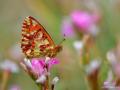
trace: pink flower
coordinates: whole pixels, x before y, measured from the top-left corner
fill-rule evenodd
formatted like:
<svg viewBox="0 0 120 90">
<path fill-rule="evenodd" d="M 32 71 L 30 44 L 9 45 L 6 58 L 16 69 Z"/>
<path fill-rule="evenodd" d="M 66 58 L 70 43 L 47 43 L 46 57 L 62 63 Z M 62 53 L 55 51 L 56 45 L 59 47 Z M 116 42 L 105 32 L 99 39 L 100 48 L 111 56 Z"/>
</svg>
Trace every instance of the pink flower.
<svg viewBox="0 0 120 90">
<path fill-rule="evenodd" d="M 32 67 L 31 68 L 33 72 L 39 74 L 39 75 L 43 73 L 44 72 L 44 68 L 45 62 L 42 60 L 40 60 L 40 61 L 36 59 L 32 59 L 31 63 Z"/>
<path fill-rule="evenodd" d="M 47 76 L 51 75 L 50 74 L 50 70 L 54 65 L 59 63 L 57 59 L 55 58 L 51 58 L 48 57 L 44 58 L 37 58 L 29 59 L 25 58 L 24 61 L 25 62 L 21 62 L 21 66 L 23 67 L 25 71 L 29 73 L 29 74 L 33 79 L 33 76 L 35 80 L 36 78 L 36 83 L 44 83 L 46 80 Z"/>
<path fill-rule="evenodd" d="M 73 13 L 72 11 L 71 18 L 72 20 L 75 25 L 80 28 L 80 30 L 84 31 L 85 32 L 89 32 L 91 27 L 92 29 L 94 25 L 94 24 L 98 22 L 98 15 L 91 14 L 87 12 L 83 11 L 74 11 Z"/>
<path fill-rule="evenodd" d="M 62 22 L 61 28 L 61 32 L 63 36 L 64 35 L 67 37 L 74 37 L 74 33 L 75 35 L 74 30 L 72 24 L 72 23 L 69 18 L 64 18 Z"/>
<path fill-rule="evenodd" d="M 54 58 L 51 58 L 51 59 L 47 61 L 44 59 L 35 58 L 33 59 L 32 59 L 31 63 L 31 67 L 32 71 L 38 75 L 41 75 L 45 73 L 46 71 L 46 67 L 47 65 L 49 70 L 53 65 L 58 64 L 58 60 Z"/>
</svg>

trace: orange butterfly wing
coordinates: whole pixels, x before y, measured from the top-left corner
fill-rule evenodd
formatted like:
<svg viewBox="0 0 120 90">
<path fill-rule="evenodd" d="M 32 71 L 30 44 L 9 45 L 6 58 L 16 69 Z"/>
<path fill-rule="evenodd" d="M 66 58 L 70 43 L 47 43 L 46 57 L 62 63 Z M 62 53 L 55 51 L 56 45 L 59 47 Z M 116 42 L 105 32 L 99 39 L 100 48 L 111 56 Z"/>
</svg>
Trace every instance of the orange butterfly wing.
<svg viewBox="0 0 120 90">
<path fill-rule="evenodd" d="M 55 45 L 51 37 L 50 36 L 41 24 L 34 18 L 30 16 L 28 17 L 26 17 L 23 23 L 22 30 L 22 35 L 21 46 L 23 53 L 27 56 L 25 57 L 31 58 L 36 57 L 45 56 L 46 52 L 46 50 L 50 48 L 54 48 L 55 46 Z"/>
</svg>

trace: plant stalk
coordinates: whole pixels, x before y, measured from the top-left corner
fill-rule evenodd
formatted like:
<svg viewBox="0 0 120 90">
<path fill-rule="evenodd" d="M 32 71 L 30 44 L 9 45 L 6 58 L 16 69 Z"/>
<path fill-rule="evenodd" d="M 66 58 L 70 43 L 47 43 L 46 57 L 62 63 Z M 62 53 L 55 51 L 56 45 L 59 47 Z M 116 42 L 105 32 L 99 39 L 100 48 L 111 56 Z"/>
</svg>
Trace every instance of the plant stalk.
<svg viewBox="0 0 120 90">
<path fill-rule="evenodd" d="M 2 76 L 2 80 L 1 89 L 0 90 L 7 90 L 7 85 L 10 74 L 10 71 L 6 70 L 4 70 Z"/>
</svg>

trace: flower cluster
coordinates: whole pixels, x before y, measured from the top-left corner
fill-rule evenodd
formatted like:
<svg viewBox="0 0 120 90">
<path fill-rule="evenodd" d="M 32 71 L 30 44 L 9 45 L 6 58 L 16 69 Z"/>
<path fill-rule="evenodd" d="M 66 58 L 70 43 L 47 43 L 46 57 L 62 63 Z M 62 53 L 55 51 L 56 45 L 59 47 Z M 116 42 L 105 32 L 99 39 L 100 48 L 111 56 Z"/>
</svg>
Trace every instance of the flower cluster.
<svg viewBox="0 0 120 90">
<path fill-rule="evenodd" d="M 42 90 L 47 90 L 44 88 L 51 88 L 49 86 L 49 82 L 50 70 L 54 65 L 59 63 L 57 59 L 56 58 L 52 58 L 46 57 L 48 58 L 34 58 L 30 60 L 25 58 L 23 63 L 22 61 L 21 64 L 21 65 L 27 73 L 29 73 L 30 76 L 35 80 L 37 84 L 41 84 L 42 85 L 44 89 Z M 56 84 L 58 80 L 58 77 L 55 77 L 51 83 L 50 83 L 52 88 L 52 85 L 53 87 L 55 83 Z"/>
<path fill-rule="evenodd" d="M 72 37 L 76 35 L 74 35 L 76 31 L 75 30 L 74 26 L 79 29 L 78 30 L 78 31 L 84 34 L 85 33 L 92 34 L 90 35 L 96 36 L 98 34 L 99 30 L 98 26 L 97 25 L 97 24 L 100 20 L 100 15 L 96 13 L 90 13 L 86 11 L 81 11 L 75 10 L 77 11 L 73 11 L 70 15 L 70 16 L 64 19 L 63 19 L 61 31 L 63 32 L 61 33 L 66 35 L 66 37 Z"/>
</svg>

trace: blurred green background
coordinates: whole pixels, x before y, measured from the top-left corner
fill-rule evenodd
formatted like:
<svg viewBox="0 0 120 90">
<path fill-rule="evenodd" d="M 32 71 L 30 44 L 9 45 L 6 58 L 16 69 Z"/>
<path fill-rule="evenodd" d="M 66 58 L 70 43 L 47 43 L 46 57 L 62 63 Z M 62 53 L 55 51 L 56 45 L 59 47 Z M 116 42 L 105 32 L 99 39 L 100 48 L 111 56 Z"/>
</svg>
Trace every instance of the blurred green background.
<svg viewBox="0 0 120 90">
<path fill-rule="evenodd" d="M 16 44 L 20 44 L 21 34 L 21 29 L 22 23 L 25 17 L 28 16 L 32 16 L 36 18 L 46 29 L 49 33 L 57 45 L 63 38 L 61 34 L 61 23 L 64 17 L 69 15 L 72 11 L 77 9 L 80 10 L 89 10 L 89 9 L 86 5 L 85 1 L 87 2 L 87 0 L 4 0 L 0 0 L 0 52 L 1 56 L 0 59 L 1 61 L 7 58 L 12 60 L 13 59 L 9 54 L 9 50 L 12 46 Z M 100 31 L 100 33 L 98 37 L 97 36 L 96 44 L 95 44 L 98 49 L 100 59 L 101 57 L 103 61 L 103 62 L 100 75 L 100 82 L 104 81 L 106 77 L 106 70 L 107 70 L 109 66 L 107 62 L 106 61 L 106 52 L 111 49 L 115 47 L 116 44 L 119 39 L 120 31 L 119 33 L 120 23 L 120 1 L 118 0 L 88 0 L 94 2 L 99 9 L 102 17 L 101 22 L 99 25 Z M 75 40 L 74 38 L 72 39 L 66 39 L 66 40 L 63 44 L 64 49 L 63 50 L 58 56 L 59 60 L 60 60 L 60 64 L 55 67 L 52 71 L 52 77 L 57 75 L 60 76 L 60 80 L 57 84 L 55 88 L 55 90 L 88 90 L 89 87 L 87 83 L 83 72 L 79 65 L 79 56 L 72 46 Z M 9 81 L 9 86 L 13 84 L 18 84 L 21 88 L 23 90 L 37 90 L 37 87 L 30 77 L 21 69 L 19 73 L 11 75 L 11 77 Z"/>
</svg>

